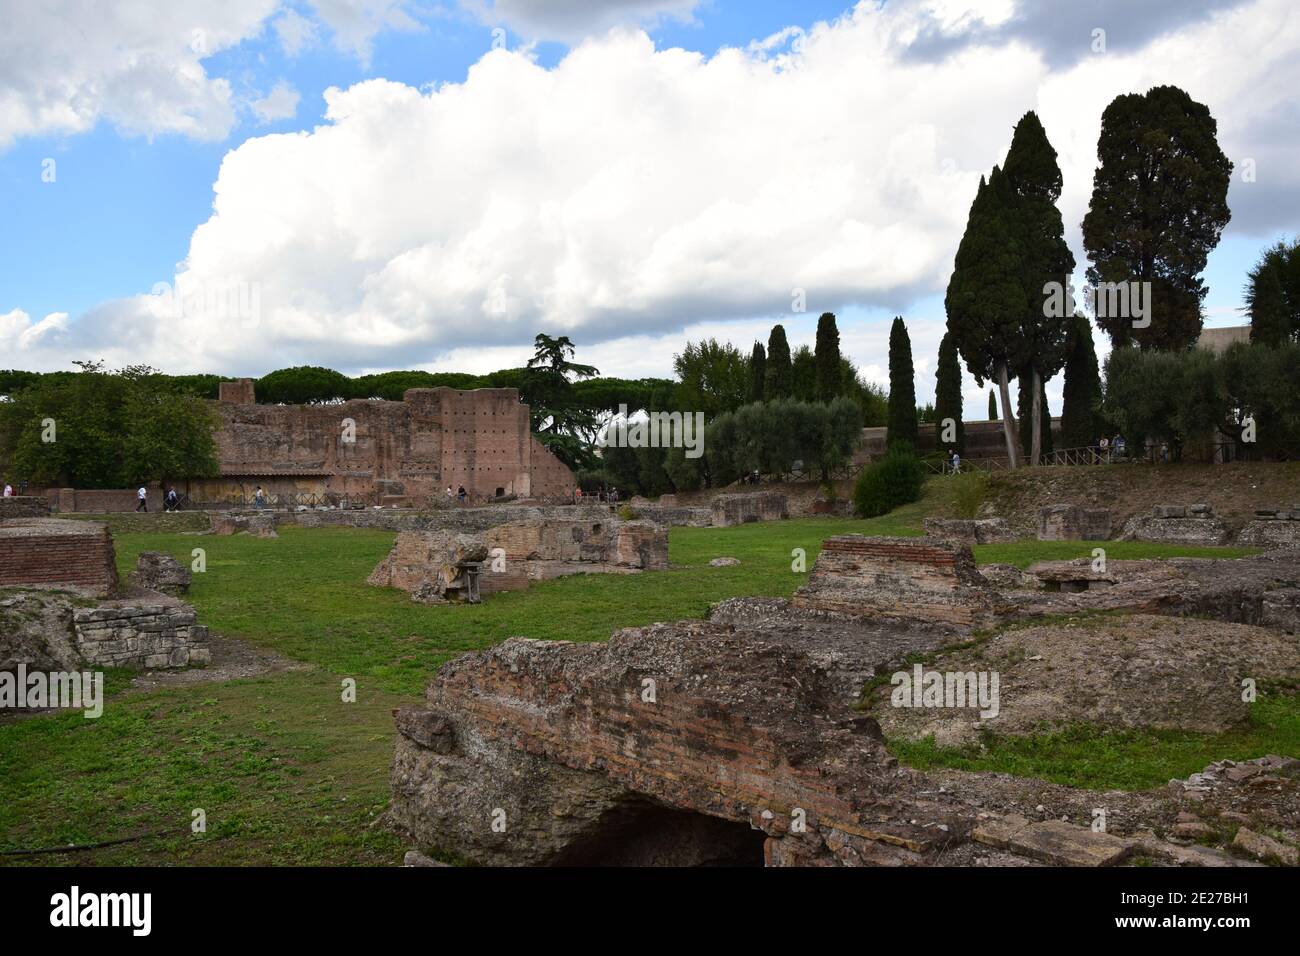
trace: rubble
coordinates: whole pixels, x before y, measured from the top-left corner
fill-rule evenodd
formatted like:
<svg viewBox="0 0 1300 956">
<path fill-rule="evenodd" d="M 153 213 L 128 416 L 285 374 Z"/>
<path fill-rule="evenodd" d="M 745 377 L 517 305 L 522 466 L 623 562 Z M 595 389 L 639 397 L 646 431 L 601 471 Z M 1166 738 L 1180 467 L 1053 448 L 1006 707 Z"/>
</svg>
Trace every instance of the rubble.
<svg viewBox="0 0 1300 956">
<path fill-rule="evenodd" d="M 137 556 L 137 568 L 131 573 L 129 580 L 133 586 L 178 596 L 187 592 L 192 581 L 192 572 L 175 558 L 165 553 L 149 551 L 144 551 Z"/>
</svg>

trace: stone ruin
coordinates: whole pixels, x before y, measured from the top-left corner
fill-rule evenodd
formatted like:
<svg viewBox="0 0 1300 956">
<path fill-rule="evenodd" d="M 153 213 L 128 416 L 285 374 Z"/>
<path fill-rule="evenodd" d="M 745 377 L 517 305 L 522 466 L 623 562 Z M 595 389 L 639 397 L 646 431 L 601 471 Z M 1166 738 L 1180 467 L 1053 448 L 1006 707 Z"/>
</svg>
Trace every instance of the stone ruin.
<svg viewBox="0 0 1300 956">
<path fill-rule="evenodd" d="M 1253 519 L 1247 522 L 1238 535 L 1235 543 L 1244 546 L 1268 548 L 1273 547 L 1293 547 L 1300 546 L 1300 504 L 1296 504 L 1290 511 L 1278 508 L 1256 509 Z"/>
<path fill-rule="evenodd" d="M 192 579 L 192 571 L 171 555 L 159 552 L 145 551 L 138 555 L 136 568 L 129 577 L 130 585 L 144 589 L 177 596 L 188 592 Z"/>
<path fill-rule="evenodd" d="M 1197 781 L 1133 794 L 1065 788 L 1006 775 L 907 769 L 888 753 L 879 720 L 861 709 L 864 685 L 920 656 L 969 647 L 974 624 L 1044 617 L 1038 646 L 1076 648 L 1082 638 L 1045 617 L 1100 600 L 1166 615 L 1212 612 L 1272 621 L 1263 607 L 1285 604 L 1300 585 L 1300 553 L 1280 553 L 1240 562 L 1188 562 L 1162 582 L 1119 568 L 1113 586 L 1096 591 L 1048 591 L 1036 575 L 1023 575 L 1021 589 L 1004 593 L 976 570 L 968 547 L 939 539 L 830 538 L 795 600 L 739 597 L 713 607 L 708 619 L 621 629 L 604 645 L 515 639 L 445 664 L 429 686 L 423 705 L 399 709 L 388 825 L 420 851 L 491 865 L 1003 865 L 1007 864 L 1112 865 L 1138 858 L 1161 865 L 1244 865 L 1249 860 L 1178 837 L 1188 813 L 1237 811 L 1248 798 L 1253 828 L 1236 854 L 1294 853 L 1286 842 L 1269 847 L 1254 838 L 1262 827 L 1294 835 L 1300 825 L 1300 761 L 1275 756 L 1229 767 L 1205 787 Z M 1294 640 L 1242 624 L 1245 638 L 1260 630 L 1273 661 L 1295 661 Z M 1111 833 L 1094 833 L 1088 827 L 1095 806 L 1113 807 Z M 1228 635 L 1213 666 L 1232 668 L 1239 639 Z M 1150 679 L 1165 679 L 1168 650 L 1152 656 Z M 1254 610 L 1231 606 L 1234 599 L 1262 589 Z M 1174 586 L 1184 591 L 1173 604 L 1147 599 Z M 1125 650 L 1115 648 L 1121 674 Z"/>
<path fill-rule="evenodd" d="M 970 545 L 1012 542 L 1017 540 L 1017 536 L 1008 526 L 1005 518 L 995 517 L 979 519 L 955 519 L 927 518 L 923 520 L 923 529 L 927 537 L 937 538 Z"/>
<path fill-rule="evenodd" d="M 997 603 L 995 594 L 978 572 L 969 548 L 946 541 L 929 538 L 881 537 L 844 535 L 825 539 L 807 584 L 796 591 L 792 602 L 795 607 L 890 618 L 914 619 L 969 626 L 989 620 Z"/>
<path fill-rule="evenodd" d="M 1111 534 L 1111 515 L 1108 509 L 1087 508 L 1073 504 L 1058 504 L 1040 509 L 1037 539 L 1045 541 L 1085 540 L 1108 540 Z"/>
<path fill-rule="evenodd" d="M 0 670 L 11 671 L 24 663 L 29 669 L 72 670 L 86 666 L 152 668 L 181 667 L 209 661 L 207 628 L 197 623 L 194 609 L 173 596 L 188 588 L 189 571 L 169 556 L 145 551 L 131 577 L 132 592 L 123 594 L 119 583 L 112 537 L 103 523 L 60 519 L 7 519 L 0 523 L 0 587 L 13 590 L 0 591 Z"/>
<path fill-rule="evenodd" d="M 1119 540 L 1130 540 L 1193 545 L 1214 546 L 1226 544 L 1231 535 L 1230 529 L 1216 516 L 1212 507 L 1207 504 L 1195 504 L 1188 506 L 1166 504 L 1154 506 L 1150 515 L 1135 515 L 1126 523 L 1119 536 Z"/>
<path fill-rule="evenodd" d="M 277 538 L 275 514 L 268 512 L 255 512 L 251 514 L 225 513 L 213 514 L 211 520 L 211 534 L 222 536 L 245 533 L 255 537 L 266 538 Z"/>
<path fill-rule="evenodd" d="M 776 492 L 756 492 L 740 494 L 725 494 L 714 497 L 711 503 L 713 527 L 730 526 L 759 521 L 784 519 L 789 518 L 786 495 Z"/>
<path fill-rule="evenodd" d="M 77 520 L 42 518 L 11 518 L 0 521 L 0 587 L 19 587 L 66 590 L 92 597 L 106 597 L 117 591 L 118 581 L 112 539 L 106 524 Z"/>
<path fill-rule="evenodd" d="M 550 519 L 505 523 L 474 534 L 444 530 L 400 532 L 389 554 L 367 578 L 370 585 L 406 589 L 415 600 L 430 604 L 451 601 L 477 602 L 481 594 L 527 589 L 531 582 L 576 573 L 620 573 L 668 569 L 668 529 L 648 522 L 604 518 L 584 521 Z"/>
</svg>

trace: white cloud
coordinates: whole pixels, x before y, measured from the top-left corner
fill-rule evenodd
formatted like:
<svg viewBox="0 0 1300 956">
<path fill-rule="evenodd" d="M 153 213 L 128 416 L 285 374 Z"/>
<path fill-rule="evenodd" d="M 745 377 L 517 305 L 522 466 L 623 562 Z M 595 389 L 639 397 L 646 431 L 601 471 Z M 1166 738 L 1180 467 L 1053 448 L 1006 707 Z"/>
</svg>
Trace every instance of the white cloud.
<svg viewBox="0 0 1300 956">
<path fill-rule="evenodd" d="M 658 51 L 644 34 L 618 31 L 584 42 L 549 70 L 519 52 L 491 50 L 459 82 L 424 91 L 380 79 L 326 92 L 326 122 L 315 131 L 254 137 L 226 155 L 218 177 L 212 217 L 195 230 L 177 283 L 197 290 L 241 281 L 258 284 L 261 310 L 256 328 L 201 315 L 161 323 L 149 297 L 106 304 L 75 325 L 100 354 L 118 362 L 146 360 L 174 371 L 197 369 L 254 372 L 305 361 L 345 368 L 441 365 L 464 356 L 525 355 L 535 332 L 566 333 L 607 373 L 665 374 L 686 328 L 744 318 L 765 328 L 789 311 L 793 288 L 806 289 L 809 315 L 863 306 L 907 315 L 918 365 L 931 360 L 942 330 L 942 311 L 908 316 L 909 304 L 942 295 L 978 177 L 1004 156 L 1016 119 L 1036 108 L 1060 156 L 1066 184 L 1062 207 L 1068 237 L 1082 262 L 1077 230 L 1090 193 L 1101 110 L 1117 94 L 1175 82 L 1212 107 L 1228 155 L 1273 155 L 1254 184 L 1260 202 L 1294 218 L 1300 173 L 1274 160 L 1297 143 L 1271 126 L 1300 80 L 1300 18 L 1286 18 L 1287 0 L 1258 0 L 1126 54 L 1112 53 L 1056 73 L 1021 39 L 968 45 L 933 63 L 905 55 L 925 16 L 907 5 L 862 4 L 848 17 L 807 30 L 799 52 L 726 49 L 711 57 L 675 49 Z M 887 327 L 848 328 L 840 326 L 860 367 L 883 369 Z M 932 373 L 918 373 L 918 396 L 933 393 Z M 736 343 L 746 350 L 755 335 L 745 326 Z"/>
<path fill-rule="evenodd" d="M 283 51 L 288 57 L 294 57 L 315 44 L 318 38 L 317 24 L 312 20 L 303 16 L 293 9 L 287 9 L 272 22 Z"/>
<path fill-rule="evenodd" d="M 66 312 L 52 313 L 35 322 L 25 311 L 15 309 L 0 315 L 0 343 L 20 353 L 25 353 L 60 346 L 66 341 L 69 316 Z"/>
<path fill-rule="evenodd" d="M 276 0 L 235 0 L 217 5 L 197 0 L 176 0 L 163 4 L 100 3 L 95 0 L 68 0 L 36 4 L 13 0 L 0 0 L 0 21 L 7 25 L 0 33 L 0 150 L 9 146 L 17 136 L 76 133 L 90 129 L 102 117 L 126 132 L 149 134 L 172 132 L 204 139 L 220 139 L 228 133 L 235 119 L 230 86 L 225 79 L 208 76 L 202 62 L 207 56 L 234 45 L 259 30 L 261 21 L 274 9 Z"/>
<path fill-rule="evenodd" d="M 289 118 L 295 115 L 300 98 L 298 92 L 288 83 L 281 81 L 263 98 L 252 100 L 249 105 L 255 114 L 262 123 L 269 123 Z"/>
<path fill-rule="evenodd" d="M 354 56 L 365 65 L 369 64 L 374 36 L 384 30 L 413 31 L 421 29 L 420 23 L 409 11 L 416 6 L 408 0 L 310 0 L 319 18 L 333 31 L 335 47 Z M 280 37 L 283 44 L 284 33 Z"/>
<path fill-rule="evenodd" d="M 459 0 L 459 5 L 487 25 L 504 25 L 529 40 L 558 40 L 572 43 L 587 37 L 602 34 L 615 26 L 638 26 L 651 27 L 666 20 L 689 22 L 693 11 L 700 5 L 701 0 Z"/>
</svg>

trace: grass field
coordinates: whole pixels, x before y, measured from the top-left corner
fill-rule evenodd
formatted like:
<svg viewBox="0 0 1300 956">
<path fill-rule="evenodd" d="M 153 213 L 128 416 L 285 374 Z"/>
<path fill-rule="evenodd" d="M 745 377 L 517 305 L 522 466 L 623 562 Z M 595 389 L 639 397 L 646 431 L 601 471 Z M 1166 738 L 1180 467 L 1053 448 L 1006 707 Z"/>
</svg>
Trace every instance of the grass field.
<svg viewBox="0 0 1300 956">
<path fill-rule="evenodd" d="M 142 550 L 166 551 L 189 563 L 192 548 L 205 549 L 207 572 L 197 575 L 189 596 L 210 628 L 309 665 L 306 669 L 220 683 L 138 692 L 116 678 L 102 719 L 63 714 L 0 722 L 0 853 L 145 836 L 130 842 L 72 853 L 0 857 L 4 863 L 394 864 L 401 860 L 397 840 L 370 825 L 387 800 L 393 733 L 390 709 L 415 701 L 438 666 L 451 657 L 517 635 L 546 639 L 604 640 L 615 628 L 704 615 L 710 603 L 736 595 L 789 595 L 805 578 L 792 570 L 792 549 L 803 548 L 810 568 L 823 537 L 839 533 L 916 534 L 934 496 L 872 521 L 804 519 L 720 529 L 674 528 L 669 539 L 672 570 L 638 575 L 587 575 L 553 580 L 470 607 L 427 607 L 413 603 L 404 592 L 369 587 L 364 579 L 392 545 L 393 533 L 369 530 L 284 528 L 278 540 L 176 534 L 120 534 L 117 559 L 124 574 Z M 1293 701 L 1265 714 L 1261 726 L 1235 740 L 1136 734 L 1124 739 L 1067 735 L 994 745 L 981 754 L 939 752 L 923 743 L 895 748 L 908 762 L 1000 769 L 1097 786 L 1142 786 L 1200 768 L 1209 758 L 1253 756 L 1296 743 L 1297 718 Z M 977 560 L 1027 564 L 1043 558 L 1089 557 L 1094 546 L 1105 546 L 1109 558 L 1241 553 L 1108 542 L 1029 543 L 976 548 Z M 342 703 L 340 682 L 349 676 L 357 681 L 357 703 Z M 200 807 L 206 812 L 207 833 L 190 833 L 191 813 Z M 739 567 L 712 568 L 707 561 L 726 554 L 741 559 Z"/>
</svg>

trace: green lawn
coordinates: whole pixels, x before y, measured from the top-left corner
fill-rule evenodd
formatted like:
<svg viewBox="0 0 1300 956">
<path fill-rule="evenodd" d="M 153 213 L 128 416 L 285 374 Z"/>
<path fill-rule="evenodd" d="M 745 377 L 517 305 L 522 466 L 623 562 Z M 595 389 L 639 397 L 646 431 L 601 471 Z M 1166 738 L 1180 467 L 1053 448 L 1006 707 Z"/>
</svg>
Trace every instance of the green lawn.
<svg viewBox="0 0 1300 956">
<path fill-rule="evenodd" d="M 284 527 L 279 539 L 126 533 L 116 537 L 120 570 L 127 573 L 141 550 L 166 551 L 189 563 L 192 548 L 205 549 L 207 571 L 196 575 L 190 598 L 209 627 L 310 665 L 310 669 L 224 683 L 142 692 L 129 690 L 117 674 L 101 720 L 66 714 L 0 722 L 0 851 L 102 841 L 149 833 L 149 838 L 79 853 L 0 858 L 4 862 L 291 864 L 398 863 L 398 841 L 368 825 L 387 800 L 392 744 L 391 708 L 416 701 L 430 676 L 450 657 L 518 635 L 544 639 L 603 640 L 617 627 L 702 616 L 712 602 L 736 595 L 789 595 L 806 577 L 792 570 L 792 549 L 803 548 L 811 568 L 823 537 L 847 532 L 916 535 L 934 497 L 866 522 L 804 518 L 721 529 L 674 528 L 670 537 L 671 571 L 633 575 L 585 575 L 541 583 L 523 592 L 495 595 L 479 606 L 416 605 L 404 592 L 367 586 L 364 579 L 391 547 L 392 532 Z M 1295 747 L 1295 703 L 1252 738 L 1176 740 L 1140 733 L 1128 741 L 1047 738 L 1000 756 L 939 753 L 920 745 L 899 749 L 905 759 L 920 763 L 1003 759 L 1018 772 L 1106 786 L 1126 786 L 1149 778 L 1112 761 L 1123 748 L 1155 767 Z M 1091 556 L 1092 543 L 1022 543 L 977 548 L 977 559 L 1027 564 L 1039 559 Z M 1110 558 L 1206 553 L 1202 550 L 1106 542 Z M 190 835 L 187 824 L 195 807 L 207 811 L 208 833 Z M 356 678 L 358 702 L 340 701 L 340 680 Z M 712 568 L 709 559 L 726 555 L 741 559 L 739 567 Z"/>
</svg>

